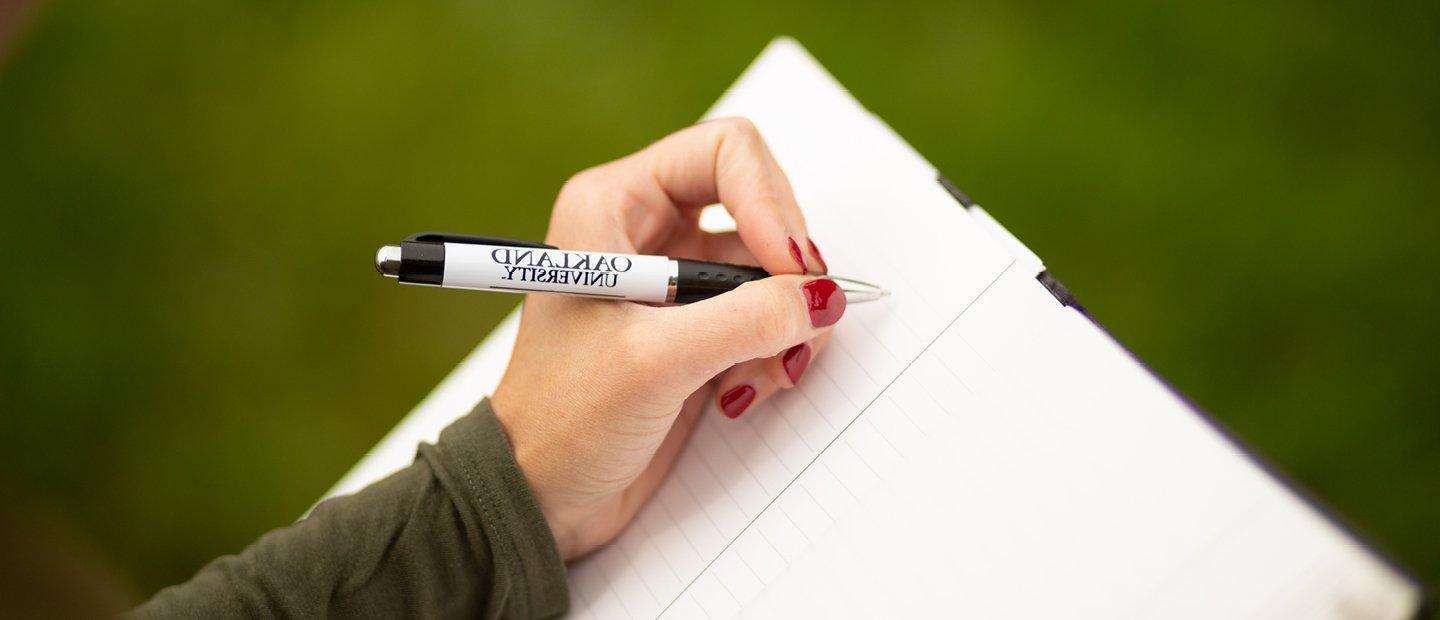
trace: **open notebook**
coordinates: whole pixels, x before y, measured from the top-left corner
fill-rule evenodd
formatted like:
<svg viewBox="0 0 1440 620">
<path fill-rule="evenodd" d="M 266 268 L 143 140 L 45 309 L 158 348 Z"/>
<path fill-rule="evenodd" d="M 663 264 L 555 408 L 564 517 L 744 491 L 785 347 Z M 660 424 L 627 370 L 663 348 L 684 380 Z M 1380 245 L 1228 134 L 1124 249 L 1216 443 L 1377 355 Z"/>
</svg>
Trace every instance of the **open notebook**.
<svg viewBox="0 0 1440 620">
<path fill-rule="evenodd" d="M 801 384 L 734 421 L 709 411 L 672 475 L 639 517 L 613 544 L 570 569 L 574 616 L 601 618 L 771 616 L 884 617 L 888 616 L 1163 618 L 1403 618 L 1417 613 L 1420 586 L 1320 512 L 1148 371 L 1081 311 L 1030 252 L 855 100 L 794 41 L 775 41 L 711 110 L 709 116 L 745 115 L 759 126 L 790 179 L 830 265 L 849 276 L 885 284 L 895 294 L 882 302 L 852 306 Z M 328 494 L 351 493 L 411 462 L 418 442 L 434 440 L 443 427 L 472 408 L 498 382 L 513 344 L 517 320 L 513 314 Z"/>
</svg>

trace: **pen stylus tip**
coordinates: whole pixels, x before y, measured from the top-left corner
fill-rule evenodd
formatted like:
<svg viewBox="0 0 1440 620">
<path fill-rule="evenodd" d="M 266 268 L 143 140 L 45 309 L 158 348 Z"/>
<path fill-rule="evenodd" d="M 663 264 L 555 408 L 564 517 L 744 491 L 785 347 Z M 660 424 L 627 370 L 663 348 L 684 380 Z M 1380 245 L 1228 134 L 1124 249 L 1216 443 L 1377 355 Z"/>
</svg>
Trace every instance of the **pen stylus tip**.
<svg viewBox="0 0 1440 620">
<path fill-rule="evenodd" d="M 375 266 L 378 272 L 387 277 L 398 277 L 400 270 L 401 258 L 402 256 L 400 247 L 387 245 L 380 248 L 377 252 L 375 259 Z"/>
</svg>

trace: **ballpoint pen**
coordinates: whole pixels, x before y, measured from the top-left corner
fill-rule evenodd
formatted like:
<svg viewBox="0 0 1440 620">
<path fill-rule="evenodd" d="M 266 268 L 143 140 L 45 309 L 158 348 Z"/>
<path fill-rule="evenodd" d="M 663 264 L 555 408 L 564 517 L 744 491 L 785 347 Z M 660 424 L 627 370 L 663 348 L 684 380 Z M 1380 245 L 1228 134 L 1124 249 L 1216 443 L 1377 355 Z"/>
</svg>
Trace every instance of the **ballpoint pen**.
<svg viewBox="0 0 1440 620">
<path fill-rule="evenodd" d="M 400 283 L 522 293 L 543 292 L 657 303 L 688 303 L 703 300 L 772 274 L 757 267 L 646 255 L 564 250 L 538 243 L 499 238 L 443 233 L 420 233 L 397 245 L 382 246 L 376 254 L 375 267 L 383 275 L 397 278 Z M 848 303 L 872 301 L 890 293 L 873 284 L 836 276 L 825 276 L 840 285 Z"/>
</svg>

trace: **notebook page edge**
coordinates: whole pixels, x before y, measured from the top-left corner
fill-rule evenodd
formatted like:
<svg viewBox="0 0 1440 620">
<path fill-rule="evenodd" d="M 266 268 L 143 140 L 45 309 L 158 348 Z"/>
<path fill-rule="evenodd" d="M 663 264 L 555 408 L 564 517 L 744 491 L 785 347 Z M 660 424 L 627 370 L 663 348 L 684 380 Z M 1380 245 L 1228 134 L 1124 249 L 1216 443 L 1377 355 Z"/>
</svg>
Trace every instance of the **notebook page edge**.
<svg viewBox="0 0 1440 620">
<path fill-rule="evenodd" d="M 1094 316 L 1093 311 L 1086 307 L 1072 306 L 1070 310 L 1080 316 L 1189 412 L 1263 475 L 1333 529 L 1334 533 L 1361 548 L 1369 558 L 1377 562 L 1410 590 L 1411 607 L 1414 611 L 1413 617 L 1423 617 L 1435 608 L 1434 594 L 1416 574 L 1398 560 L 1396 556 L 1380 546 L 1340 512 L 1306 487 L 1227 426 L 1221 419 L 1200 405 L 1140 358 Z"/>
</svg>

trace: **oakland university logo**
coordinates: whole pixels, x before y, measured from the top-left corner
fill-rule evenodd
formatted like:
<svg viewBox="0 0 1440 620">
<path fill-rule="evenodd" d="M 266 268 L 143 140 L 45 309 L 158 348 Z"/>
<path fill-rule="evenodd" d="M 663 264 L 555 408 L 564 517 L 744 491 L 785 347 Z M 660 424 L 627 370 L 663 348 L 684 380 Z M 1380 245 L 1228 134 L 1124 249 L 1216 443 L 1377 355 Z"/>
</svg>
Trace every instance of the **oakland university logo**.
<svg viewBox="0 0 1440 620">
<path fill-rule="evenodd" d="M 511 281 L 606 287 L 613 288 L 618 284 L 618 273 L 628 272 L 632 266 L 632 261 L 623 255 L 610 257 L 582 253 L 554 252 L 559 258 L 553 258 L 550 252 L 539 250 L 504 248 L 497 248 L 491 251 L 491 258 L 505 270 L 504 280 Z"/>
</svg>

